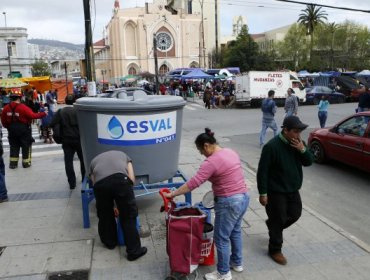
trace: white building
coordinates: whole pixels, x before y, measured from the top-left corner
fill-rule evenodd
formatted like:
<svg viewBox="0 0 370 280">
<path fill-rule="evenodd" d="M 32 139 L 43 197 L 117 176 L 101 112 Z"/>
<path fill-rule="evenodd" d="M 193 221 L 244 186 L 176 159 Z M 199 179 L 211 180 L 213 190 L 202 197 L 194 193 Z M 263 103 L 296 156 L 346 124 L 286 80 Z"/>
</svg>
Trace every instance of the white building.
<svg viewBox="0 0 370 280">
<path fill-rule="evenodd" d="M 13 76 L 32 77 L 31 68 L 31 64 L 27 40 L 27 29 L 20 27 L 2 27 L 0 30 L 0 76 L 4 78 L 8 77 L 11 72 Z"/>
<path fill-rule="evenodd" d="M 283 41 L 289 30 L 293 24 L 289 24 L 291 25 L 288 25 L 277 28 L 258 34 L 253 34 L 252 36 L 255 42 L 259 45 L 259 49 L 264 52 L 267 52 L 271 50 L 276 42 Z"/>
<path fill-rule="evenodd" d="M 233 17 L 232 32 L 227 35 L 221 37 L 221 45 L 226 45 L 228 42 L 236 40 L 243 26 L 247 26 L 247 21 L 245 16 L 239 15 L 240 16 L 235 16 Z"/>
<path fill-rule="evenodd" d="M 81 69 L 81 65 L 80 60 L 67 60 L 59 61 L 61 60 L 56 60 L 51 62 L 50 62 L 52 77 L 55 78 L 66 78 L 66 72 L 67 74 L 67 78 L 71 78 L 73 77 L 80 76 Z"/>
<path fill-rule="evenodd" d="M 29 42 L 28 47 L 30 60 L 31 59 L 32 59 L 34 63 L 34 61 L 41 58 L 39 47 L 39 45 L 34 44 L 30 44 Z"/>
</svg>

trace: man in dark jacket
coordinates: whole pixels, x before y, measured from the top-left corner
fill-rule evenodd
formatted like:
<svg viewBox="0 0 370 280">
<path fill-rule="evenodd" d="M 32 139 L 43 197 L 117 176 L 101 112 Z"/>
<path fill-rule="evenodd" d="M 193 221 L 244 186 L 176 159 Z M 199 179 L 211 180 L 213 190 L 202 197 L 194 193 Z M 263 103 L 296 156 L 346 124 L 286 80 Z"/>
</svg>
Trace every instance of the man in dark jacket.
<svg viewBox="0 0 370 280">
<path fill-rule="evenodd" d="M 303 179 L 303 175 L 302 166 L 308 166 L 312 164 L 313 160 L 313 156 L 301 139 L 300 134 L 308 125 L 302 123 L 297 116 L 287 116 L 284 120 L 281 133 L 269 141 L 263 148 L 259 163 L 257 175 L 257 185 L 260 196 L 259 200 L 261 204 L 266 207 L 266 211 L 268 218 L 266 222 L 269 232 L 269 254 L 272 259 L 279 264 L 284 265 L 288 262 L 281 251 L 283 242 L 283 230 L 295 223 L 301 215 L 302 209 L 302 203 L 299 191 L 302 185 Z"/>
<path fill-rule="evenodd" d="M 367 91 L 366 91 L 359 96 L 358 111 L 359 112 L 369 111 L 370 109 L 370 88 L 368 88 Z"/>
<path fill-rule="evenodd" d="M 62 146 L 64 154 L 65 169 L 70 189 L 74 189 L 76 186 L 76 177 L 74 169 L 73 162 L 74 154 L 77 153 L 80 163 L 81 175 L 83 180 L 85 173 L 85 166 L 84 166 L 82 150 L 81 146 L 79 129 L 76 110 L 73 106 L 68 106 L 58 110 L 52 120 L 49 126 L 52 128 L 57 124 L 61 125 L 62 137 Z"/>
</svg>

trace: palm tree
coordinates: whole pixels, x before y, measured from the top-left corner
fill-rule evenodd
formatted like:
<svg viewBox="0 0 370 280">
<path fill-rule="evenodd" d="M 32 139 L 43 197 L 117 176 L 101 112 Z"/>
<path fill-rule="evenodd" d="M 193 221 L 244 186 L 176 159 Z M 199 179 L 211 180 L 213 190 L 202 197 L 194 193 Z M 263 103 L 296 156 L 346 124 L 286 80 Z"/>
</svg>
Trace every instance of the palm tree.
<svg viewBox="0 0 370 280">
<path fill-rule="evenodd" d="M 321 7 L 317 7 L 316 5 L 312 4 L 307 4 L 306 8 L 304 10 L 300 10 L 303 12 L 299 15 L 297 22 L 304 25 L 306 28 L 306 34 L 311 37 L 310 38 L 310 58 L 312 54 L 313 44 L 313 35 L 315 28 L 318 24 L 320 24 L 324 23 L 324 20 L 327 20 L 327 14 L 325 11 L 321 11 Z"/>
</svg>

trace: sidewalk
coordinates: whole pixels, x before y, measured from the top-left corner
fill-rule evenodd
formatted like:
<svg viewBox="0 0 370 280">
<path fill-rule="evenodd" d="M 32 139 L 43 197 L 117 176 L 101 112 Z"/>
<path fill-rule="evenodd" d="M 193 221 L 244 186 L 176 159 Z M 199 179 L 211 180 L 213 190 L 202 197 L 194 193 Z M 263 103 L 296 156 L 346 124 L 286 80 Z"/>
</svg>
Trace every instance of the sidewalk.
<svg viewBox="0 0 370 280">
<path fill-rule="evenodd" d="M 32 168 L 24 169 L 6 170 L 6 178 L 10 202 L 0 203 L 0 279 L 34 280 L 53 279 L 87 279 L 88 274 L 91 279 L 163 279 L 170 274 L 166 251 L 165 230 L 165 217 L 159 210 L 162 202 L 159 196 L 151 195 L 138 200 L 143 245 L 148 247 L 148 254 L 134 262 L 128 262 L 125 257 L 125 248 L 105 249 L 97 236 L 97 220 L 94 202 L 90 203 L 90 214 L 91 228 L 84 229 L 82 223 L 81 197 L 79 187 L 70 192 L 64 171 L 63 154 L 33 158 Z M 258 203 L 255 176 L 254 172 L 245 167 L 246 180 L 251 190 L 251 202 L 243 223 L 244 253 L 245 261 L 243 273 L 232 272 L 234 279 L 272 279 L 276 280 L 291 279 L 349 279 L 354 280 L 369 279 L 370 271 L 370 249 L 363 243 L 364 250 L 351 240 L 350 236 L 306 207 L 299 221 L 284 232 L 284 252 L 289 262 L 285 267 L 274 263 L 267 255 L 268 234 L 265 224 L 266 215 L 262 206 Z M 184 131 L 180 154 L 180 169 L 189 177 L 194 174 L 203 158 L 193 146 L 193 141 Z M 208 183 L 193 192 L 193 203 L 198 202 L 211 187 Z M 202 279 L 204 274 L 213 271 L 216 267 L 199 267 L 198 279 Z M 79 170 L 77 159 L 74 170 Z M 6 165 L 9 157 L 5 157 Z"/>
</svg>

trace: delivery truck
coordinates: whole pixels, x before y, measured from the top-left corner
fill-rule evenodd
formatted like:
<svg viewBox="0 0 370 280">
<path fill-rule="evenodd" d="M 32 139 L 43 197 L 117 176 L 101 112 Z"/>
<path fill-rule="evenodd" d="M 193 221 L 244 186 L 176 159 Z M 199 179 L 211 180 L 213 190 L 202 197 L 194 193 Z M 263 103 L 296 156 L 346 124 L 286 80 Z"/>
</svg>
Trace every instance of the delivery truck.
<svg viewBox="0 0 370 280">
<path fill-rule="evenodd" d="M 288 88 L 292 88 L 300 104 L 306 101 L 306 92 L 303 85 L 296 75 L 292 72 L 257 71 L 251 71 L 235 77 L 235 102 L 237 106 L 243 106 L 260 107 L 262 100 L 268 96 L 268 90 L 275 90 L 275 97 L 274 99 L 278 105 L 283 105 L 287 96 L 287 92 Z"/>
</svg>

